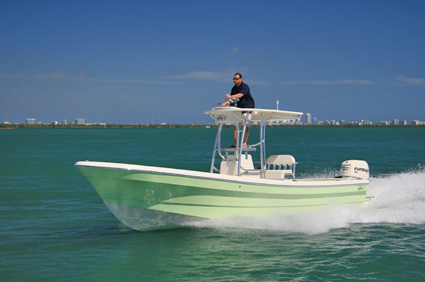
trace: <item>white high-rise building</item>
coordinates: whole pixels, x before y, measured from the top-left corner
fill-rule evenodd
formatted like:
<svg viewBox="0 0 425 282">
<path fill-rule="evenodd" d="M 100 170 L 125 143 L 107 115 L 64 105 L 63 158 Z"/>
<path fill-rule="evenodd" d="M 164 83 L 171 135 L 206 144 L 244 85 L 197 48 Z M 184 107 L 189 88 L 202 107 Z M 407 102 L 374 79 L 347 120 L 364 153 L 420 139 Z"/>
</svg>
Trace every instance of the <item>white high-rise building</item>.
<svg viewBox="0 0 425 282">
<path fill-rule="evenodd" d="M 310 113 L 306 113 L 305 118 L 306 116 L 306 124 L 312 124 L 311 115 Z"/>
<path fill-rule="evenodd" d="M 36 119 L 34 118 L 27 118 L 26 120 L 26 124 L 36 124 Z"/>
<path fill-rule="evenodd" d="M 74 122 L 75 125 L 83 125 L 84 123 L 84 119 L 82 119 L 76 118 Z"/>
</svg>

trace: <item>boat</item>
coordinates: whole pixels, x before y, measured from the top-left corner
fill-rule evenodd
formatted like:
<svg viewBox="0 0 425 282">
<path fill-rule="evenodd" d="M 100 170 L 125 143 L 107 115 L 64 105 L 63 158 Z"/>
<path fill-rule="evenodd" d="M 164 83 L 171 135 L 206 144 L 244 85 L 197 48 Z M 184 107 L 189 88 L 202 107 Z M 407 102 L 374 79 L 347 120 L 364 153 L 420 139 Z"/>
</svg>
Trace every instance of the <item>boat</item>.
<svg viewBox="0 0 425 282">
<path fill-rule="evenodd" d="M 296 123 L 304 113 L 269 109 L 243 109 L 235 107 L 216 107 L 204 113 L 211 116 L 217 125 L 217 132 L 213 150 L 210 171 L 208 172 L 130 164 L 89 161 L 77 161 L 75 167 L 90 183 L 114 216 L 131 229 L 144 231 L 180 227 L 195 221 L 214 219 L 245 217 L 266 217 L 278 214 L 288 214 L 312 212 L 334 205 L 341 205 L 354 208 L 363 206 L 365 201 L 373 196 L 366 195 L 369 185 L 369 166 L 365 160 L 349 160 L 342 162 L 339 175 L 334 178 L 317 179 L 296 177 L 296 159 L 291 155 L 286 154 L 266 156 L 266 126 L 271 123 Z M 224 125 L 233 125 L 237 131 L 237 148 L 224 148 L 221 143 L 222 131 Z M 242 144 L 247 127 L 252 123 L 260 126 L 258 142 L 245 148 Z M 259 160 L 254 163 L 252 154 L 259 154 Z"/>
</svg>

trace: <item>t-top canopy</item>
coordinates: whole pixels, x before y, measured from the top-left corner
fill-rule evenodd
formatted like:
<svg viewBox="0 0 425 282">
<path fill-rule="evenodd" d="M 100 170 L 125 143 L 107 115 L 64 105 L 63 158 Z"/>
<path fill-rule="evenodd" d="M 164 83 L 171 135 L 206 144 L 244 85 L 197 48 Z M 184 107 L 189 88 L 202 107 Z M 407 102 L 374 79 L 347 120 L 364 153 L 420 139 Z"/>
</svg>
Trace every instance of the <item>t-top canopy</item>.
<svg viewBox="0 0 425 282">
<path fill-rule="evenodd" d="M 304 113 L 298 112 L 275 110 L 267 109 L 247 108 L 227 107 L 216 107 L 211 110 L 204 113 L 209 114 L 214 120 L 216 124 L 225 123 L 243 122 L 245 118 L 242 112 L 251 112 L 252 116 L 250 121 L 254 122 L 282 121 L 287 121 L 291 120 L 298 121 Z"/>
</svg>

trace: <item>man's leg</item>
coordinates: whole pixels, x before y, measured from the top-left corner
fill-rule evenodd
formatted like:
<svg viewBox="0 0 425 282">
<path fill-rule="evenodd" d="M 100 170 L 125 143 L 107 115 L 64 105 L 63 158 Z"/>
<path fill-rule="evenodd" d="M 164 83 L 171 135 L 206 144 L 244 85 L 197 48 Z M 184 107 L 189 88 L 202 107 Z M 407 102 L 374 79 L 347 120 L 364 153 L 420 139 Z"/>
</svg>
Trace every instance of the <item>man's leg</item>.
<svg viewBox="0 0 425 282">
<path fill-rule="evenodd" d="M 247 125 L 244 138 L 243 143 L 243 147 L 247 147 L 247 142 L 249 134 L 249 128 Z"/>
<path fill-rule="evenodd" d="M 237 140 L 237 136 L 238 132 L 237 133 L 237 129 L 235 126 L 234 133 L 234 141 L 233 146 L 236 147 L 237 143 L 236 145 Z"/>
</svg>

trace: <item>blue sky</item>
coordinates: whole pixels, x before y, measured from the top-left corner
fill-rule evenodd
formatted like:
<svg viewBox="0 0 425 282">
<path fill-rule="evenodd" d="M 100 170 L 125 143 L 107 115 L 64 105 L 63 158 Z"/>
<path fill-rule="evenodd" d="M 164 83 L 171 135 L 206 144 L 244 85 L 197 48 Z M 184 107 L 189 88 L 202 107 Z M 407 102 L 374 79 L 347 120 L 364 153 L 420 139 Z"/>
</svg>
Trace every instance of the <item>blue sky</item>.
<svg viewBox="0 0 425 282">
<path fill-rule="evenodd" d="M 84 118 L 86 122 L 98 122 L 134 124 L 153 123 L 208 123 L 211 119 L 202 113 L 222 102 L 233 85 L 232 77 L 235 72 L 241 72 L 245 83 L 249 85 L 258 108 L 275 108 L 278 99 L 280 109 L 307 112 L 321 120 L 343 120 L 351 121 L 365 119 L 376 121 L 398 119 L 410 122 L 415 119 L 425 121 L 425 1 L 378 1 L 216 1 L 10 1 L 2 0 L 0 13 L 0 121 L 7 119 L 12 123 L 24 123 L 26 118 L 35 118 L 45 123 L 67 119 Z"/>
</svg>

